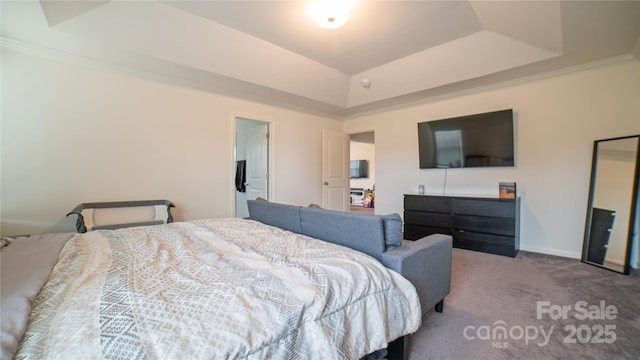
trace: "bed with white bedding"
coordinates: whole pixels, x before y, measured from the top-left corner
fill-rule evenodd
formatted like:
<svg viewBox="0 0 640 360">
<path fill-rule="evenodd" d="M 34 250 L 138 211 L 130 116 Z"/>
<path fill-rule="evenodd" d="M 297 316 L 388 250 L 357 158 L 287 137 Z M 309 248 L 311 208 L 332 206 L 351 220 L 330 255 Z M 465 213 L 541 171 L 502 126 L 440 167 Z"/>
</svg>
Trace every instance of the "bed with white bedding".
<svg viewBox="0 0 640 360">
<path fill-rule="evenodd" d="M 208 359 L 358 359 L 386 346 L 392 340 L 414 332 L 419 328 L 422 314 L 417 294 L 410 282 L 363 253 L 246 219 L 212 219 L 75 234 L 66 242 L 48 279 L 33 301 L 26 330 L 19 343 L 15 357 L 21 359 L 58 358 L 163 359 L 175 358 Z M 3 324 L 3 358 L 11 358 L 11 344 L 5 344 L 5 328 Z"/>
</svg>

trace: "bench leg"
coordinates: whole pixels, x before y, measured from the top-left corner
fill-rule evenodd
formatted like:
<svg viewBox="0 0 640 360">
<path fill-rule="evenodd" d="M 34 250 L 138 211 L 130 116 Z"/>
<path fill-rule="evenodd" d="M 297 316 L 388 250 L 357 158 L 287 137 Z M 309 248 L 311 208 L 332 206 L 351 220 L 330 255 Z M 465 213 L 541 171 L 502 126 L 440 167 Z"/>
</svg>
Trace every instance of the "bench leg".
<svg viewBox="0 0 640 360">
<path fill-rule="evenodd" d="M 444 303 L 444 299 L 443 299 L 435 305 L 435 311 L 439 313 L 442 313 L 443 311 Z"/>
</svg>

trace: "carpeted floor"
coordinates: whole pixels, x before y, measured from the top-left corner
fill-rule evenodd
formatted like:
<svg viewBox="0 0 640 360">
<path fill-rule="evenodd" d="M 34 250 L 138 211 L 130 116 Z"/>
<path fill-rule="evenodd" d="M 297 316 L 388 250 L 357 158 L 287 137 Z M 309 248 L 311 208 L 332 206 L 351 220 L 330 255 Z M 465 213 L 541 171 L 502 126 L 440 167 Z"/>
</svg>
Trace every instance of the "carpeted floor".
<svg viewBox="0 0 640 360">
<path fill-rule="evenodd" d="M 637 272 L 627 276 L 582 263 L 577 260 L 520 251 L 516 258 L 512 258 L 458 249 L 453 250 L 452 292 L 445 298 L 444 313 L 432 312 L 424 318 L 422 328 L 409 339 L 409 360 L 444 359 L 640 359 L 640 277 Z"/>
</svg>

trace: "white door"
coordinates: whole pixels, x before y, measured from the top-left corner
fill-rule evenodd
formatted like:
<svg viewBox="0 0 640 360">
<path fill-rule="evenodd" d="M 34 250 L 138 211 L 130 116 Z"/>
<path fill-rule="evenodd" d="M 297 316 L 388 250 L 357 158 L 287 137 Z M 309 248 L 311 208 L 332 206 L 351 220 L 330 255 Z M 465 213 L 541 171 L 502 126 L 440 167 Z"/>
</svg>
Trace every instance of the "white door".
<svg viewBox="0 0 640 360">
<path fill-rule="evenodd" d="M 349 212 L 350 179 L 349 172 L 349 163 L 350 157 L 349 153 L 350 145 L 350 140 L 349 135 L 333 131 L 323 130 L 322 181 L 323 186 L 322 195 L 322 207 L 326 209 Z"/>
<path fill-rule="evenodd" d="M 268 181 L 269 177 L 268 170 L 268 124 L 260 124 L 262 125 L 252 127 L 247 130 L 246 155 L 246 190 L 247 200 L 253 200 L 259 197 L 268 199 Z"/>
</svg>

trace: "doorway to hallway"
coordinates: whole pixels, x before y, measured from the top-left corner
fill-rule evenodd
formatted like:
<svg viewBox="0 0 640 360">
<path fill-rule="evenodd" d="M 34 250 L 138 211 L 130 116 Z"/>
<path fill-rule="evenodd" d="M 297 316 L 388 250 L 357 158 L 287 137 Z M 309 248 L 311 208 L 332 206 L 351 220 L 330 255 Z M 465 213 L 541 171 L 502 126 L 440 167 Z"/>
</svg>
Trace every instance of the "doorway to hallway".
<svg viewBox="0 0 640 360">
<path fill-rule="evenodd" d="M 270 171 L 269 150 L 270 146 L 269 137 L 270 124 L 267 122 L 237 117 L 236 122 L 235 155 L 235 217 L 248 217 L 247 200 L 251 200 L 259 198 L 269 199 L 270 177 L 269 175 Z"/>
<path fill-rule="evenodd" d="M 351 191 L 350 208 L 350 212 L 373 215 L 375 211 L 376 198 L 375 193 L 375 135 L 374 131 L 370 131 L 360 133 L 350 134 L 350 187 Z"/>
</svg>

